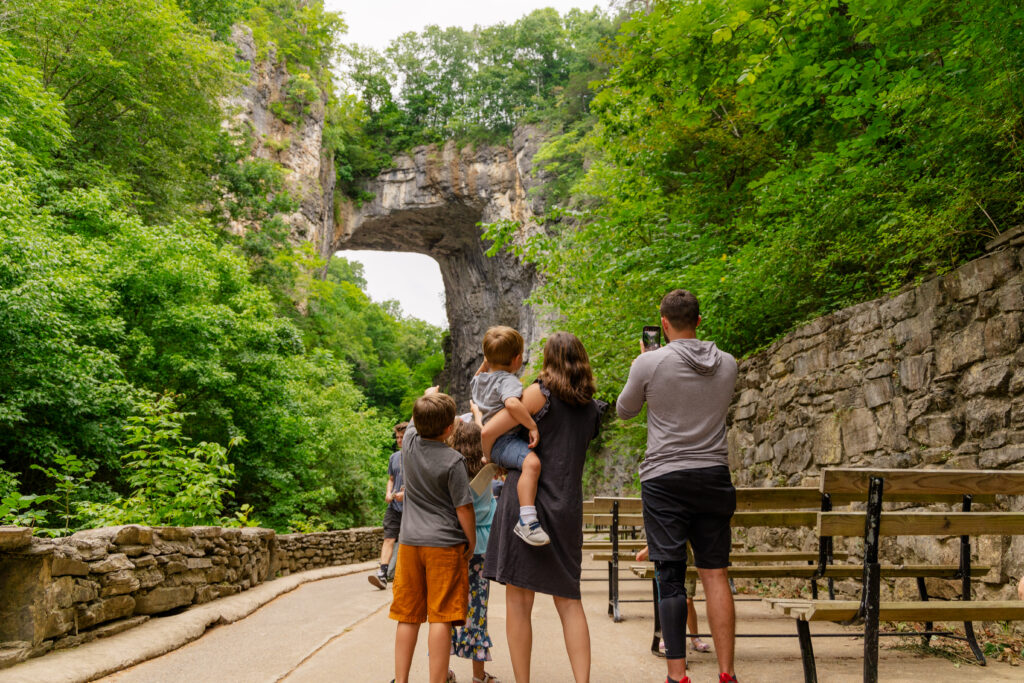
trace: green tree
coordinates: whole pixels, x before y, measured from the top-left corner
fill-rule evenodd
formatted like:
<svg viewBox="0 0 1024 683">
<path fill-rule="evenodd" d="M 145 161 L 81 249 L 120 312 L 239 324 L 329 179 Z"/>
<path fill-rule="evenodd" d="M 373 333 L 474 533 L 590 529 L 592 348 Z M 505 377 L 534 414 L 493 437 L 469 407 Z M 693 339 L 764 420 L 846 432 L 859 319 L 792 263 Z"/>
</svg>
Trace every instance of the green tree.
<svg viewBox="0 0 1024 683">
<path fill-rule="evenodd" d="M 18 60 L 37 69 L 43 87 L 62 101 L 74 144 L 63 150 L 70 176 L 66 182 L 92 182 L 102 166 L 131 185 L 141 202 L 153 215 L 170 215 L 196 196 L 193 188 L 206 187 L 206 159 L 212 157 L 222 118 L 220 99 L 241 83 L 234 73 L 233 50 L 190 22 L 172 0 L 55 0 L 48 2 L 9 0 L 12 16 L 8 33 Z"/>
</svg>

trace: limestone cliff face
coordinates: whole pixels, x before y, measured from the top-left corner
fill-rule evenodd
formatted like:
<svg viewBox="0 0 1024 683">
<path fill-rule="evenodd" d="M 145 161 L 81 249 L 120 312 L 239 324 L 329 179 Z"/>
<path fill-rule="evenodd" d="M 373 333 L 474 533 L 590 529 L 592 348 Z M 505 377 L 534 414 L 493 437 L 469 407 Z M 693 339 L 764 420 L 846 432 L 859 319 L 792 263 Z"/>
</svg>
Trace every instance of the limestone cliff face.
<svg viewBox="0 0 1024 683">
<path fill-rule="evenodd" d="M 238 94 L 226 103 L 234 125 L 251 133 L 251 156 L 276 161 L 285 169 L 287 190 L 299 203 L 298 209 L 284 219 L 292 228 L 292 238 L 296 243 L 307 241 L 313 243 L 317 252 L 326 257 L 331 253 L 329 246 L 333 217 L 335 173 L 333 156 L 323 150 L 322 142 L 326 107 L 326 95 L 310 103 L 306 111 L 294 117 L 294 122 L 287 122 L 273 112 L 273 104 L 284 102 L 291 76 L 282 62 L 277 59 L 273 46 L 269 48 L 265 58 L 261 59 L 251 31 L 245 26 L 238 25 L 233 28 L 232 39 L 237 48 L 237 58 L 249 65 L 249 80 Z M 244 231 L 248 226 L 238 225 L 235 230 Z"/>
<path fill-rule="evenodd" d="M 493 324 L 512 325 L 523 334 L 527 347 L 541 335 L 534 311 L 523 302 L 537 285 L 536 271 L 506 252 L 488 258 L 478 225 L 505 219 L 520 223 L 520 240 L 537 227 L 533 220 L 536 198 L 528 194 L 532 186 L 542 180 L 531 177 L 532 160 L 542 138 L 537 130 L 526 126 L 516 132 L 512 146 L 457 147 L 454 143 L 416 148 L 409 155 L 397 157 L 394 168 L 386 170 L 365 186 L 375 199 L 360 206 L 344 202 L 337 214 L 331 249 L 371 249 L 420 252 L 438 261 L 445 284 L 450 333 L 449 359 L 445 380 L 461 404 L 469 397 L 468 381 L 482 358 L 480 347 L 483 332 Z"/>
</svg>

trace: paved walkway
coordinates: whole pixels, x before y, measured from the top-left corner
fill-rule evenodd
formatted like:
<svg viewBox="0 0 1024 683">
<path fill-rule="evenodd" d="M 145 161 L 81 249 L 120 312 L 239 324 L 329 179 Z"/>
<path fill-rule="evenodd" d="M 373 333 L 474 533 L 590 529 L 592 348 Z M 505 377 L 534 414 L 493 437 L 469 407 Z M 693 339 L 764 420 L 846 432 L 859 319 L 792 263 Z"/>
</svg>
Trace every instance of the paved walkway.
<svg viewBox="0 0 1024 683">
<path fill-rule="evenodd" d="M 384 683 L 392 679 L 394 624 L 386 615 L 391 592 L 372 589 L 364 573 L 308 583 L 276 599 L 237 623 L 215 628 L 200 639 L 170 653 L 101 680 L 113 683 L 155 683 L 187 681 L 311 683 L 325 681 Z M 625 621 L 615 625 L 605 614 L 606 585 L 602 582 L 585 582 L 584 599 L 591 627 L 594 683 L 664 681 L 664 663 L 648 652 L 651 629 L 650 604 L 624 603 Z M 996 662 L 985 669 L 887 647 L 881 651 L 880 679 L 889 683 L 979 680 L 994 681 L 1021 681 L 1021 670 Z M 738 673 L 744 683 L 802 681 L 799 648 L 794 638 L 742 638 L 738 644 Z M 533 681 L 540 683 L 570 681 L 571 677 L 556 613 L 550 600 L 538 595 L 534 621 Z M 842 637 L 814 640 L 821 681 L 851 683 L 861 680 L 861 640 Z M 514 681 L 504 639 L 504 588 L 492 584 L 490 610 L 494 660 L 486 668 L 507 683 Z M 739 630 L 745 633 L 796 633 L 792 623 L 776 617 L 755 600 L 737 603 Z M 695 683 L 718 680 L 714 654 L 691 654 L 689 672 Z M 427 681 L 426 637 L 424 628 L 414 661 L 412 681 Z M 623 583 L 624 598 L 642 598 L 650 595 L 647 582 Z M 452 658 L 452 665 L 462 682 L 471 682 L 470 663 Z M 815 632 L 843 633 L 841 626 L 815 624 Z M 702 602 L 698 601 L 701 625 L 707 628 Z M 585 572 L 585 576 L 599 577 L 601 572 Z"/>
</svg>

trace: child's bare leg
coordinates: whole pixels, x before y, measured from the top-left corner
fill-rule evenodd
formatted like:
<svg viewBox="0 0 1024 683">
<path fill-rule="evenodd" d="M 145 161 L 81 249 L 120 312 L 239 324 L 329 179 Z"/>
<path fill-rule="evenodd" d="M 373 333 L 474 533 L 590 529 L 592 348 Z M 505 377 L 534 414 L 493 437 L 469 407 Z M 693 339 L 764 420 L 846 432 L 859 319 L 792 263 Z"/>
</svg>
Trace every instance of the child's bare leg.
<svg viewBox="0 0 1024 683">
<path fill-rule="evenodd" d="M 521 469 L 521 474 L 517 484 L 517 492 L 520 503 L 519 519 L 513 531 L 527 543 L 534 546 L 542 546 L 550 543 L 550 538 L 544 529 L 540 525 L 535 503 L 541 467 L 540 461 L 536 454 L 531 451 L 522 462 Z"/>
<path fill-rule="evenodd" d="M 522 464 L 521 471 L 521 475 L 517 484 L 517 492 L 521 506 L 534 506 L 535 504 L 541 467 L 541 463 L 538 456 L 532 451 L 527 455 Z"/>
<path fill-rule="evenodd" d="M 451 623 L 429 623 L 428 640 L 429 666 L 429 677 L 430 683 L 446 683 L 451 647 Z"/>
<path fill-rule="evenodd" d="M 395 646 L 395 683 L 408 683 L 412 660 L 418 636 L 419 624 L 399 622 L 397 626 Z"/>
<path fill-rule="evenodd" d="M 473 677 L 476 679 L 483 680 L 485 674 L 484 663 L 483 661 L 473 660 L 472 669 L 473 667 Z"/>
</svg>

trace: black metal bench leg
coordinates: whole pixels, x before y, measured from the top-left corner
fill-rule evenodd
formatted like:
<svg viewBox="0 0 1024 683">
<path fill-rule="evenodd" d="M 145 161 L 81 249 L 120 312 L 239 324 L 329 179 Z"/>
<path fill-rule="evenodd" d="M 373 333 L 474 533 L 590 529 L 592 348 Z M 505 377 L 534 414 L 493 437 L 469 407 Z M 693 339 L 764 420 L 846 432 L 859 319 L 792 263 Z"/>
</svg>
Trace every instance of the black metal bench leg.
<svg viewBox="0 0 1024 683">
<path fill-rule="evenodd" d="M 817 683 L 816 667 L 811 637 L 809 629 L 809 622 L 799 619 L 796 622 L 803 666 L 805 683 Z"/>
<path fill-rule="evenodd" d="M 970 536 L 960 536 L 960 576 L 962 583 L 962 589 L 961 600 L 968 601 L 972 600 L 971 571 L 971 555 Z M 975 636 L 972 622 L 964 622 L 965 633 L 966 639 L 979 664 L 985 666 L 986 660 Z M 971 510 L 973 499 L 972 495 L 963 496 L 962 510 L 967 513 Z"/>
<path fill-rule="evenodd" d="M 919 594 L 921 601 L 928 601 L 929 598 L 924 577 L 916 577 L 917 585 Z M 930 635 L 922 636 L 924 646 L 927 647 L 930 645 L 931 637 Z M 933 623 L 930 621 L 925 622 L 925 631 L 930 633 L 933 629 Z"/>
<path fill-rule="evenodd" d="M 612 511 L 612 524 L 610 529 L 610 533 L 612 544 L 612 561 L 610 564 L 610 593 L 611 597 L 610 610 L 614 622 L 617 623 L 622 620 L 619 603 L 619 503 L 617 500 L 613 502 Z"/>
<path fill-rule="evenodd" d="M 880 614 L 880 566 L 878 562 L 878 554 L 880 542 L 880 526 L 882 505 L 883 479 L 871 476 L 865 526 L 865 557 L 864 564 L 863 597 L 860 612 L 864 619 L 864 646 L 863 679 L 864 683 L 878 683 L 879 628 Z"/>
<path fill-rule="evenodd" d="M 828 578 L 827 580 L 829 599 L 831 600 L 835 600 L 834 582 L 834 578 Z"/>
<path fill-rule="evenodd" d="M 976 639 L 972 622 L 964 622 L 964 624 L 966 639 L 979 665 L 984 666 L 987 664 L 986 659 Z"/>
</svg>

